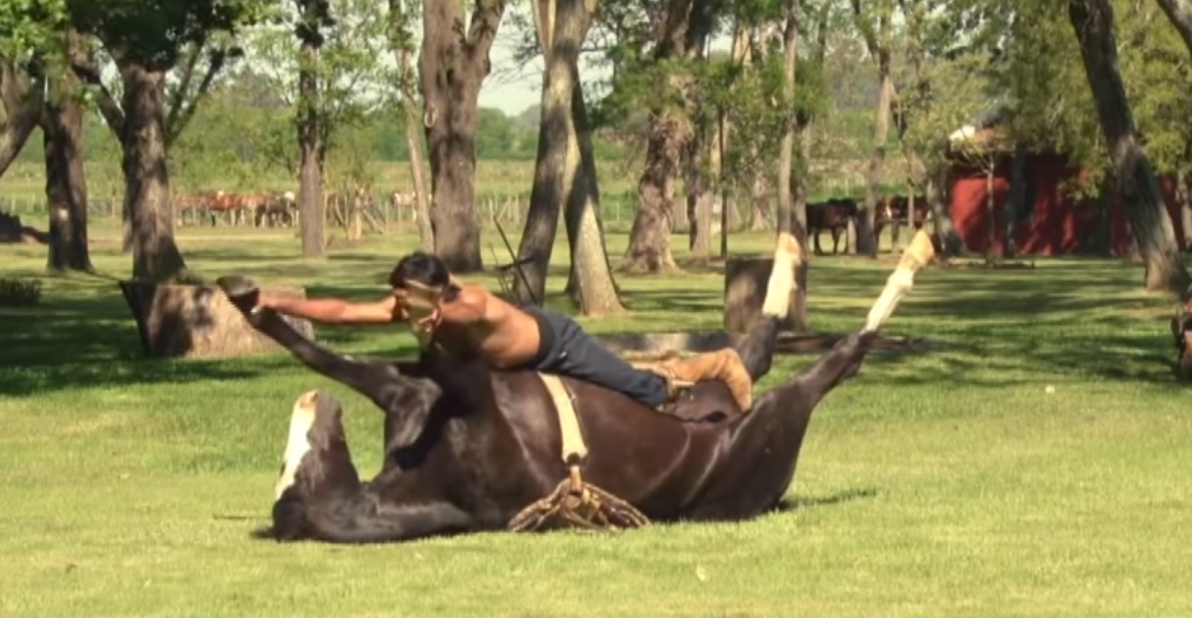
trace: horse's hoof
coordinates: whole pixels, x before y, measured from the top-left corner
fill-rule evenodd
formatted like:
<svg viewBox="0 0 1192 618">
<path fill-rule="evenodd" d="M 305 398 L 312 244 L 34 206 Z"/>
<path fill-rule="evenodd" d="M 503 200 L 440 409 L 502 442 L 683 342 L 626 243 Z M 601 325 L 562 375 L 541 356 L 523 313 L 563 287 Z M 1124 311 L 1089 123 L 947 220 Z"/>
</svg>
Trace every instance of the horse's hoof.
<svg viewBox="0 0 1192 618">
<path fill-rule="evenodd" d="M 260 294 L 258 286 L 249 278 L 239 275 L 229 275 L 217 279 L 216 283 L 224 292 L 236 308 L 246 315 L 250 315 L 257 306 Z"/>
</svg>

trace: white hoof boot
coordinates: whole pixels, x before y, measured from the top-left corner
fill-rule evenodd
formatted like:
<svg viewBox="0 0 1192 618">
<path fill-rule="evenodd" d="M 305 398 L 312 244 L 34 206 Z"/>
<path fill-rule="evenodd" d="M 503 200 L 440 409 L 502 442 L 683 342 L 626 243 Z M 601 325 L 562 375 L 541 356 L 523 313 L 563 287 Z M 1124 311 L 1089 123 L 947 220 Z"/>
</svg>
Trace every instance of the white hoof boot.
<svg viewBox="0 0 1192 618">
<path fill-rule="evenodd" d="M 295 482 L 295 476 L 304 456 L 312 449 L 307 435 L 314 423 L 317 406 L 318 391 L 311 391 L 298 398 L 294 406 L 290 422 L 288 438 L 284 456 L 283 468 L 275 486 L 275 500 L 280 498 L 283 493 Z"/>
</svg>

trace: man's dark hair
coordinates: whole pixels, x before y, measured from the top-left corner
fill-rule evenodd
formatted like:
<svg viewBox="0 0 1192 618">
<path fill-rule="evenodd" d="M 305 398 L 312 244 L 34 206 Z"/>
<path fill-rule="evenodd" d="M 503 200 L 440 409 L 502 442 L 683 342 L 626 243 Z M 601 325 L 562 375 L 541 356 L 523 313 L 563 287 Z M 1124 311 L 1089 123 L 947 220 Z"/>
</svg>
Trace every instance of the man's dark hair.
<svg viewBox="0 0 1192 618">
<path fill-rule="evenodd" d="M 409 281 L 442 288 L 442 298 L 449 301 L 454 299 L 460 291 L 459 287 L 450 282 L 450 273 L 446 266 L 440 258 L 422 251 L 417 251 L 402 258 L 391 272 L 388 281 L 393 288 L 402 288 Z"/>
</svg>

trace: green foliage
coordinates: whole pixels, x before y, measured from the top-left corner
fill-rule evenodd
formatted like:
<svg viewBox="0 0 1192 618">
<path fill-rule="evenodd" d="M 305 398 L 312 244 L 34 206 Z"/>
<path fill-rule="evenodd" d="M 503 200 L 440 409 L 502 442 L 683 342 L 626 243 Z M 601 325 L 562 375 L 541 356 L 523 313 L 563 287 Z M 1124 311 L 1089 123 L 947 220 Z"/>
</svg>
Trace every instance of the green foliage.
<svg viewBox="0 0 1192 618">
<path fill-rule="evenodd" d="M 1188 171 L 1192 166 L 1192 126 L 1184 119 L 1192 103 L 1192 72 L 1186 46 L 1156 3 L 1118 2 L 1115 7 L 1118 24 L 1117 34 L 1119 41 L 1120 66 L 1125 76 L 1127 94 L 1137 124 L 1144 140 L 1146 152 L 1153 165 L 1161 172 Z"/>
<path fill-rule="evenodd" d="M 57 47 L 51 42 L 57 40 L 66 12 L 63 0 L 6 0 L 0 3 L 0 56 L 16 62 L 24 62 L 37 55 L 44 54 Z"/>
<path fill-rule="evenodd" d="M 287 116 L 279 109 L 265 105 L 254 105 L 250 101 L 261 86 L 252 73 L 242 73 L 228 79 L 222 87 L 211 93 L 192 121 L 192 129 L 182 134 L 169 151 L 170 168 L 181 190 L 196 190 L 209 188 L 242 189 L 254 188 L 257 179 L 270 169 L 285 169 L 293 173 L 296 169 L 293 143 L 295 134 Z M 282 153 L 291 155 L 288 159 L 277 159 Z"/>
<path fill-rule="evenodd" d="M 65 0 L 71 20 L 80 31 L 95 34 L 118 62 L 134 62 L 152 70 L 168 70 L 177 64 L 183 50 L 188 44 L 205 42 L 216 32 L 233 32 L 266 18 L 270 13 L 274 0 Z"/>
<path fill-rule="evenodd" d="M 282 11 L 270 26 L 256 29 L 252 34 L 250 55 L 261 67 L 259 74 L 269 92 L 276 94 L 295 120 L 310 106 L 317 118 L 325 153 L 350 141 L 351 132 L 365 123 L 367 118 L 394 102 L 399 92 L 397 68 L 383 60 L 389 58 L 392 25 L 382 6 L 373 0 L 330 0 L 323 7 L 328 14 L 317 18 L 317 32 L 310 21 L 318 17 L 297 11 Z M 266 150 L 265 158 L 296 173 L 298 156 L 294 125 L 268 121 L 260 143 Z M 301 98 L 298 81 L 300 68 L 314 72 L 316 95 L 308 100 Z M 312 39 L 318 50 L 317 61 L 308 66 L 300 45 L 304 38 Z M 350 165 L 337 171 L 347 173 L 358 167 Z"/>
</svg>

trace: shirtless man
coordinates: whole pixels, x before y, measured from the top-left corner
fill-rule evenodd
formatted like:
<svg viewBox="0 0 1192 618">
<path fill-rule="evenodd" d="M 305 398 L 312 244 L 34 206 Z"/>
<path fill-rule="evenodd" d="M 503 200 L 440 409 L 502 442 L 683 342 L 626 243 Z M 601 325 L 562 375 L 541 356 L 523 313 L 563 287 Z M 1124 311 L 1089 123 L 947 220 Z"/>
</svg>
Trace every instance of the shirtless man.
<svg viewBox="0 0 1192 618">
<path fill-rule="evenodd" d="M 737 352 L 729 348 L 685 359 L 666 361 L 656 370 L 638 369 L 602 346 L 568 316 L 536 306 L 517 307 L 479 286 L 464 284 L 452 276 L 439 258 L 419 251 L 402 258 L 388 277 L 394 293 L 381 300 L 369 303 L 351 303 L 333 298 L 307 299 L 262 294 L 257 305 L 284 314 L 328 324 L 364 324 L 407 323 L 424 347 L 433 344 L 456 357 L 480 356 L 494 369 L 526 369 L 576 378 L 614 390 L 662 412 L 668 409 L 681 387 L 703 380 L 721 380 L 728 386 L 743 413 L 752 406 L 752 381 Z"/>
</svg>

